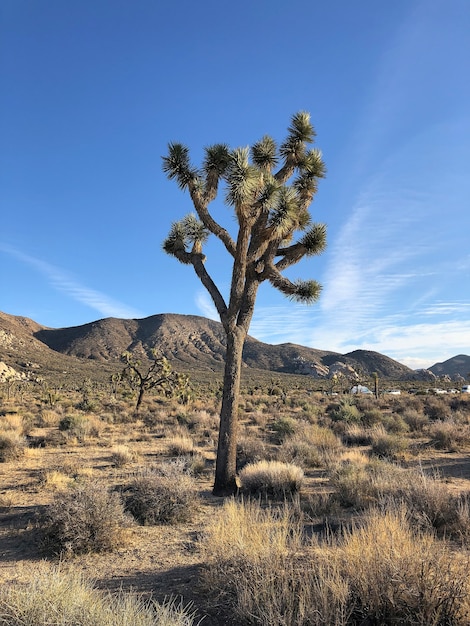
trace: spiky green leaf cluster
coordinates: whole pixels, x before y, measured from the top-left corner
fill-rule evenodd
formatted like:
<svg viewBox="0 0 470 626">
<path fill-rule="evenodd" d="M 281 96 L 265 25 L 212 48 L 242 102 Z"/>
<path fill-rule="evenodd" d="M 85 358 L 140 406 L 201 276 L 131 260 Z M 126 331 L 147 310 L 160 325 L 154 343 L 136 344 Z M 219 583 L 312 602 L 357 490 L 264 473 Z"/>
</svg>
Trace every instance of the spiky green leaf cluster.
<svg viewBox="0 0 470 626">
<path fill-rule="evenodd" d="M 230 163 L 231 159 L 230 150 L 226 144 L 216 144 L 205 148 L 205 157 L 203 167 L 206 174 L 214 173 L 218 176 L 223 176 L 225 173 Z"/>
<path fill-rule="evenodd" d="M 180 189 L 184 190 L 188 187 L 190 183 L 197 180 L 199 176 L 197 170 L 191 166 L 189 158 L 189 151 L 187 147 L 179 143 L 170 143 L 168 147 L 168 156 L 163 158 L 163 170 L 167 175 L 169 179 L 175 179 Z"/>
<path fill-rule="evenodd" d="M 292 187 L 283 186 L 278 191 L 275 205 L 270 212 L 269 217 L 268 226 L 273 228 L 277 238 L 281 240 L 285 238 L 297 225 L 298 211 L 298 203 L 295 191 Z"/>
<path fill-rule="evenodd" d="M 182 220 L 173 223 L 169 234 L 163 244 L 163 250 L 167 253 L 177 257 L 182 263 L 190 264 L 191 260 L 189 256 L 184 256 L 188 246 L 193 246 L 197 243 L 202 245 L 207 240 L 209 233 L 202 222 L 192 213 L 185 216 Z"/>
<path fill-rule="evenodd" d="M 304 235 L 301 239 L 300 242 L 305 249 L 305 254 L 308 256 L 318 255 L 324 251 L 326 247 L 326 226 L 323 224 L 314 223 L 311 227 Z"/>
<path fill-rule="evenodd" d="M 280 155 L 287 158 L 293 158 L 298 164 L 305 155 L 305 144 L 312 143 L 315 136 L 315 132 L 310 121 L 310 115 L 306 112 L 299 112 L 292 117 L 291 124 L 288 129 L 288 136 L 280 148 Z"/>
<path fill-rule="evenodd" d="M 294 283 L 295 290 L 288 296 L 294 301 L 306 304 L 310 304 L 314 302 L 319 298 L 321 291 L 322 287 L 318 282 L 314 280 L 310 280 L 306 281 L 299 280 Z"/>
<path fill-rule="evenodd" d="M 277 147 L 275 142 L 271 137 L 266 135 L 259 141 L 252 146 L 251 151 L 251 155 L 253 163 L 262 170 L 271 171 L 276 166 L 278 161 L 277 152 Z"/>
<path fill-rule="evenodd" d="M 231 158 L 226 177 L 228 188 L 226 198 L 227 204 L 234 207 L 251 203 L 255 200 L 255 195 L 260 183 L 260 177 L 259 170 L 249 163 L 249 148 L 237 148 L 231 153 Z"/>
</svg>

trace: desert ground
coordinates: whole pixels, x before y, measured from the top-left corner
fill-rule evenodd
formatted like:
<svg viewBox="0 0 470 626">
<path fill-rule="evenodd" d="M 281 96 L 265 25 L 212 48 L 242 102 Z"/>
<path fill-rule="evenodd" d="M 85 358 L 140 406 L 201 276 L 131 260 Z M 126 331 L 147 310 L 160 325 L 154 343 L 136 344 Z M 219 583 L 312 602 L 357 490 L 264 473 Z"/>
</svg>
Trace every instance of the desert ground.
<svg viewBox="0 0 470 626">
<path fill-rule="evenodd" d="M 219 539 L 213 523 L 228 512 L 228 500 L 211 495 L 217 437 L 219 400 L 213 389 L 201 390 L 185 403 L 148 393 L 138 414 L 134 412 L 135 396 L 125 388 L 105 390 L 88 385 L 87 390 L 57 390 L 53 398 L 32 386 L 2 391 L 0 446 L 0 577 L 4 588 L 21 587 L 52 570 L 80 572 L 99 589 L 116 593 L 130 593 L 162 603 L 171 599 L 190 607 L 192 623 L 218 624 L 283 623 L 376 623 L 381 610 L 368 617 L 362 600 L 340 618 L 289 617 L 252 615 L 229 580 L 235 570 L 242 577 L 246 569 L 233 569 L 215 549 Z M 328 395 L 297 384 L 280 383 L 243 389 L 238 452 L 241 492 L 230 501 L 234 507 L 256 506 L 262 511 L 279 512 L 287 507 L 293 524 L 300 528 L 305 552 L 331 543 L 328 537 L 355 533 L 375 511 L 385 515 L 403 506 L 412 531 L 429 537 L 468 565 L 470 531 L 470 399 L 456 394 L 437 397 L 431 393 L 354 397 L 348 394 Z M 104 510 L 105 524 L 116 522 L 120 535 L 108 545 L 85 537 L 82 544 L 73 542 L 80 532 L 77 509 L 66 522 L 74 540 L 50 536 L 59 529 L 67 504 L 90 486 L 120 498 L 125 517 L 113 520 L 113 510 Z M 435 610 L 435 623 L 469 624 L 470 589 L 461 590 L 453 622 Z M 148 475 L 169 486 L 159 499 L 136 503 L 139 485 Z M 176 514 L 158 513 L 162 500 L 171 500 Z M 400 623 L 422 623 L 409 612 Z M 147 518 L 141 516 L 146 506 L 152 508 Z M 276 472 L 286 469 L 290 474 L 279 477 Z"/>
</svg>

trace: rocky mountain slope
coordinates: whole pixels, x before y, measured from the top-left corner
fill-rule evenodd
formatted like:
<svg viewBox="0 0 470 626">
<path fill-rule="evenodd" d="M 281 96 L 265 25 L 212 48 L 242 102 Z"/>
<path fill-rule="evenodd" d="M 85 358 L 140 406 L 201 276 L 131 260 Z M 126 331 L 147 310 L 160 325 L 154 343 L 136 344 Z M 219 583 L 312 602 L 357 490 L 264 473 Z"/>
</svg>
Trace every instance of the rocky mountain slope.
<svg viewBox="0 0 470 626">
<path fill-rule="evenodd" d="M 106 318 L 84 325 L 59 329 L 46 328 L 27 318 L 0 313 L 0 360 L 21 372 L 46 369 L 55 372 L 70 373 L 92 368 L 101 373 L 115 370 L 119 365 L 119 357 L 125 350 L 143 354 L 156 347 L 175 363 L 190 369 L 221 371 L 223 365 L 225 346 L 225 335 L 221 324 L 203 317 L 173 314 L 161 314 L 141 319 L 127 319 Z M 249 337 L 246 343 L 243 357 L 244 367 L 286 373 L 305 374 L 320 378 L 326 378 L 336 374 L 343 374 L 351 378 L 369 376 L 376 371 L 381 378 L 397 380 L 412 380 L 424 376 L 386 356 L 372 351 L 359 350 L 343 355 L 331 351 L 319 350 L 293 344 L 270 345 Z M 455 357 L 463 360 L 470 357 Z"/>
<path fill-rule="evenodd" d="M 458 355 L 443 362 L 437 363 L 428 369 L 439 377 L 444 376 L 448 376 L 453 379 L 455 379 L 459 376 L 467 380 L 470 378 L 470 356 L 464 355 Z"/>
</svg>

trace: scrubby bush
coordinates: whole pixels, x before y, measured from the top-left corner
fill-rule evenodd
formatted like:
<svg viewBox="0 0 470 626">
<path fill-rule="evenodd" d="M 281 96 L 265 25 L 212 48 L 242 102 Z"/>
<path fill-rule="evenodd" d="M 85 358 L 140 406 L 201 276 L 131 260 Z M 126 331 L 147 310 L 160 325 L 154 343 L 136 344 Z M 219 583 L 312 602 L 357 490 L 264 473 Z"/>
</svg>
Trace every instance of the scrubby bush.
<svg viewBox="0 0 470 626">
<path fill-rule="evenodd" d="M 447 402 L 442 398 L 432 397 L 428 397 L 424 404 L 424 412 L 427 417 L 431 420 L 438 420 L 443 421 L 450 418 L 451 412 L 450 408 Z"/>
<path fill-rule="evenodd" d="M 54 626 L 192 626 L 194 619 L 193 613 L 182 605 L 175 602 L 161 604 L 145 601 L 136 595 L 120 593 L 115 595 L 98 590 L 79 572 L 61 567 L 49 568 L 43 566 L 36 569 L 30 582 L 24 585 L 14 584 L 3 584 L 0 590 L 0 626 L 37 626 L 41 625 Z"/>
<path fill-rule="evenodd" d="M 38 525 L 42 547 L 46 552 L 56 555 L 67 556 L 92 552 L 104 552 L 113 550 L 123 543 L 125 535 L 125 530 L 129 525 L 129 517 L 125 514 L 122 500 L 118 493 L 109 491 L 96 481 L 82 484 L 75 484 L 67 491 L 58 493 L 39 520 Z"/>
<path fill-rule="evenodd" d="M 433 624 L 467 624 L 469 604 L 468 558 L 454 553 L 447 544 L 435 539 L 432 534 L 413 530 L 408 520 L 406 508 L 384 511 L 373 510 L 364 525 L 345 532 L 345 536 L 334 542 L 331 558 L 339 558 L 344 576 L 349 583 L 350 597 L 353 601 L 352 611 L 353 623 L 390 625 L 395 624 L 418 624 L 422 626 Z"/>
<path fill-rule="evenodd" d="M 89 419 L 81 414 L 69 414 L 60 419 L 58 426 L 60 431 L 64 432 L 71 437 L 75 437 L 79 440 L 83 440 L 90 432 L 91 426 Z"/>
<path fill-rule="evenodd" d="M 348 400 L 344 400 L 337 404 L 330 405 L 328 408 L 328 413 L 333 421 L 337 422 L 356 423 L 360 423 L 361 421 L 362 414 L 358 407 L 354 404 Z"/>
<path fill-rule="evenodd" d="M 129 448 L 128 446 L 122 445 L 118 445 L 113 448 L 111 455 L 111 463 L 116 467 L 123 467 L 131 463 L 135 460 L 136 456 Z"/>
<path fill-rule="evenodd" d="M 456 452 L 467 446 L 470 442 L 470 426 L 462 426 L 450 421 L 433 423 L 430 428 L 430 434 L 433 444 L 437 449 L 446 450 L 450 452 Z"/>
<path fill-rule="evenodd" d="M 388 510 L 372 510 L 365 522 L 337 535 L 330 535 L 327 541 L 304 541 L 298 522 L 285 507 L 278 510 L 262 509 L 255 502 L 239 503 L 228 501 L 209 524 L 202 546 L 204 557 L 203 582 L 234 613 L 238 623 L 249 624 L 303 626 L 351 626 L 359 624 L 400 624 L 465 626 L 468 622 L 469 598 L 468 557 L 454 553 L 447 543 L 436 539 L 432 533 L 413 530 L 403 506 Z"/>
<path fill-rule="evenodd" d="M 259 461 L 259 462 L 246 465 L 240 473 L 240 480 L 243 491 L 250 494 L 254 494 L 271 495 L 275 497 L 282 497 L 299 491 L 302 485 L 304 476 L 303 470 L 298 466 L 288 463 L 284 463 L 277 461 Z"/>
<path fill-rule="evenodd" d="M 182 456 L 190 454 L 194 451 L 194 442 L 189 433 L 186 429 L 176 433 L 168 439 L 168 454 L 172 456 Z"/>
<path fill-rule="evenodd" d="M 245 467 L 248 463 L 255 463 L 267 458 L 268 454 L 267 448 L 265 442 L 247 433 L 247 434 L 240 436 L 237 443 L 237 470 L 239 471 Z"/>
<path fill-rule="evenodd" d="M 298 422 L 294 418 L 287 416 L 280 416 L 272 422 L 269 426 L 274 441 L 278 443 L 282 443 L 286 438 L 292 436 L 298 429 Z"/>
<path fill-rule="evenodd" d="M 194 480 L 185 470 L 184 463 L 166 463 L 136 476 L 126 490 L 126 508 L 141 525 L 170 524 L 190 520 L 198 501 Z"/>
<path fill-rule="evenodd" d="M 409 444 L 405 438 L 397 434 L 392 434 L 385 432 L 381 429 L 378 429 L 372 433 L 371 442 L 371 453 L 381 458 L 391 460 L 395 460 L 401 456 L 407 451 Z"/>
<path fill-rule="evenodd" d="M 0 462 L 6 462 L 16 460 L 21 457 L 24 452 L 25 442 L 24 437 L 17 432 L 12 430 L 8 431 L 0 431 Z"/>
<path fill-rule="evenodd" d="M 402 416 L 404 421 L 412 432 L 421 433 L 425 428 L 429 422 L 429 419 L 422 413 L 424 412 L 411 408 L 404 410 Z"/>
<path fill-rule="evenodd" d="M 321 467 L 327 465 L 332 457 L 336 455 L 343 445 L 340 440 L 329 428 L 303 423 L 296 434 L 284 441 L 279 451 L 279 459 L 285 462 L 293 463 L 305 468 L 312 467 Z"/>
</svg>

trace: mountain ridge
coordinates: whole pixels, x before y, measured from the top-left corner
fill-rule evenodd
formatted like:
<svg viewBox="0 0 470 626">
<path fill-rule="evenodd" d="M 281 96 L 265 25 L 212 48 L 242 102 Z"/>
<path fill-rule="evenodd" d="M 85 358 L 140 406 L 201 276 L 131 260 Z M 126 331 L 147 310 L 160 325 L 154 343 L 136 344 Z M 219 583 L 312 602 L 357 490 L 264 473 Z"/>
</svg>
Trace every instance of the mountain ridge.
<svg viewBox="0 0 470 626">
<path fill-rule="evenodd" d="M 187 367 L 217 371 L 222 370 L 225 352 L 225 334 L 221 323 L 200 316 L 163 313 L 139 319 L 104 318 L 82 325 L 56 329 L 43 326 L 28 318 L 0 312 L 0 360 L 23 371 L 36 362 L 54 362 L 54 371 L 69 370 L 92 362 L 105 368 L 118 365 L 121 353 L 127 350 L 142 355 L 149 355 L 152 348 L 156 347 L 176 365 L 181 364 Z M 459 374 L 465 378 L 470 369 L 470 357 L 459 355 L 459 367 L 466 371 L 462 374 L 452 358 L 427 370 L 414 370 L 380 353 L 367 350 L 355 350 L 346 354 L 306 347 L 292 343 L 266 344 L 248 335 L 242 356 L 244 369 L 266 370 L 275 373 L 307 374 L 319 378 L 325 378 L 340 374 L 351 378 L 369 376 L 375 372 L 382 378 L 397 380 L 431 379 L 435 376 L 442 376 L 452 369 L 454 378 Z"/>
</svg>

